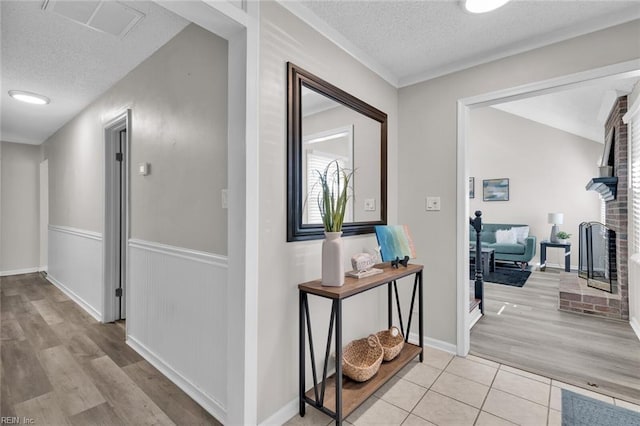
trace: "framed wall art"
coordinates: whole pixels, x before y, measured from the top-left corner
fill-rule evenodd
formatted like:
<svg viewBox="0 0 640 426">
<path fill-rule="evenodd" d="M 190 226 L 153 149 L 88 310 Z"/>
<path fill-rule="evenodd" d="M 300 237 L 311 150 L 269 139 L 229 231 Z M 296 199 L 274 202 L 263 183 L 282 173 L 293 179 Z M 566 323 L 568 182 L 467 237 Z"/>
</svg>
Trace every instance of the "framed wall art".
<svg viewBox="0 0 640 426">
<path fill-rule="evenodd" d="M 483 201 L 509 201 L 509 178 L 501 178 L 499 179 L 489 179 L 483 180 Z"/>
<path fill-rule="evenodd" d="M 468 187 L 469 193 L 469 197 L 470 199 L 474 199 L 475 197 L 475 179 L 474 177 L 470 177 L 469 180 L 469 189 Z"/>
</svg>

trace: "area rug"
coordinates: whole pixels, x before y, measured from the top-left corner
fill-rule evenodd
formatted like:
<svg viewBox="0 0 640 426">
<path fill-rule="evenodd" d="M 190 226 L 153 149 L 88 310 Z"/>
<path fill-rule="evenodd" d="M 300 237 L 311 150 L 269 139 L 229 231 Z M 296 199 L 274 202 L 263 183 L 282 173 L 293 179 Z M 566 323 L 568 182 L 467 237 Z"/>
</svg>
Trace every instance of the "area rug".
<svg viewBox="0 0 640 426">
<path fill-rule="evenodd" d="M 585 396 L 563 389 L 562 390 L 562 426 L 581 426 L 585 425 L 612 426 L 640 426 L 640 413 L 636 412 Z"/>
<path fill-rule="evenodd" d="M 511 268 L 496 267 L 495 271 L 483 276 L 483 281 L 493 283 L 519 287 L 523 287 L 532 272 L 527 270 L 523 271 L 519 269 Z M 470 279 L 473 280 L 476 272 L 472 269 L 470 275 Z"/>
</svg>

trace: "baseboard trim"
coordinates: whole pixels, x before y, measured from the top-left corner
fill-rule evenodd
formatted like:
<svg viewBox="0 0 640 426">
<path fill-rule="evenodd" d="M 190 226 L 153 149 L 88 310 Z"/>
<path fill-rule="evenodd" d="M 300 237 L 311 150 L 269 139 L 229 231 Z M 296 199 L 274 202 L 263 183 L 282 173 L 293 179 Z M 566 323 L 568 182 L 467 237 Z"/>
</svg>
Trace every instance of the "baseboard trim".
<svg viewBox="0 0 640 426">
<path fill-rule="evenodd" d="M 39 268 L 38 267 L 34 267 L 32 268 L 28 268 L 12 270 L 4 271 L 0 271 L 0 277 L 18 275 L 39 272 Z"/>
<path fill-rule="evenodd" d="M 143 344 L 131 336 L 127 335 L 126 343 L 175 384 L 199 404 L 219 421 L 224 425 L 227 420 L 227 415 L 225 407 L 215 399 L 209 396 L 175 370 L 155 354 Z"/>
<path fill-rule="evenodd" d="M 279 410 L 271 416 L 259 424 L 259 426 L 279 426 L 285 423 L 297 414 L 299 414 L 299 401 L 297 397 L 285 405 Z M 313 409 L 315 408 L 307 407 L 307 409 Z"/>
<path fill-rule="evenodd" d="M 640 340 L 640 322 L 636 317 L 632 317 L 630 320 L 630 324 L 632 328 L 639 340 Z"/>
<path fill-rule="evenodd" d="M 430 347 L 456 355 L 457 353 L 457 346 L 448 342 L 424 336 L 424 345 Z M 410 333 L 408 341 L 411 343 L 418 345 L 419 341 L 419 335 L 416 333 Z"/>
<path fill-rule="evenodd" d="M 46 279 L 58 288 L 94 318 L 98 321 L 102 323 L 102 316 L 99 311 L 98 311 L 83 299 L 59 281 L 54 277 L 47 273 Z"/>
<path fill-rule="evenodd" d="M 470 314 L 470 322 L 469 329 L 471 330 L 473 327 L 480 319 L 483 315 L 480 310 L 479 306 L 477 306 Z"/>
<path fill-rule="evenodd" d="M 45 266 L 41 266 L 38 268 L 38 272 L 47 272 L 48 270 L 48 265 L 43 265 Z"/>
</svg>

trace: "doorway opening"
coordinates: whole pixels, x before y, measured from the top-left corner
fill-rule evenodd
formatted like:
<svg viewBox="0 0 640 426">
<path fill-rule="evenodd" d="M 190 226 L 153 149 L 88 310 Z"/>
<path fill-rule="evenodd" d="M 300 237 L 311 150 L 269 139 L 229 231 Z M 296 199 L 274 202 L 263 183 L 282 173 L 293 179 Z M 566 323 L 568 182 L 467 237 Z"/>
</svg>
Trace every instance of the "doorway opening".
<svg viewBox="0 0 640 426">
<path fill-rule="evenodd" d="M 586 88 L 610 80 L 637 79 L 640 74 L 637 60 L 466 99 L 459 100 L 458 107 L 458 215 L 458 263 L 459 267 L 458 294 L 458 354 L 465 355 L 471 352 L 504 364 L 581 387 L 598 386 L 599 392 L 611 395 L 618 393 L 627 397 L 637 398 L 637 389 L 622 389 L 619 384 L 607 382 L 606 376 L 598 372 L 607 366 L 603 364 L 578 371 L 581 360 L 593 361 L 593 343 L 596 338 L 604 340 L 607 335 L 616 335 L 621 341 L 609 347 L 621 347 L 630 342 L 637 352 L 637 343 L 628 324 L 599 321 L 593 318 L 557 311 L 558 285 L 561 277 L 576 275 L 569 267 L 555 269 L 559 272 L 534 270 L 532 280 L 522 288 L 490 284 L 486 293 L 488 314 L 480 319 L 473 329 L 473 346 L 470 348 L 472 317 L 469 308 L 469 217 L 474 208 L 478 208 L 478 200 L 469 200 L 469 178 L 484 179 L 495 178 L 485 170 L 472 165 L 470 159 L 478 161 L 479 155 L 470 150 L 469 140 L 477 141 L 478 135 L 470 136 L 470 119 L 478 117 L 507 119 L 508 111 L 487 107 L 579 88 Z M 483 223 L 487 212 L 486 223 L 522 223 L 521 217 L 531 213 L 532 208 L 516 211 L 512 200 L 501 209 L 489 203 L 482 203 Z M 551 222 L 545 220 L 549 211 L 558 211 L 551 208 L 537 213 L 530 221 L 537 220 L 537 244 L 548 238 Z M 578 323 L 592 325 L 591 341 L 577 337 Z M 518 183 L 520 193 L 529 195 L 529 201 L 539 201 L 541 197 L 530 197 L 535 191 L 527 191 L 525 185 L 533 180 L 522 178 Z M 567 335 L 560 335 L 566 329 L 570 329 L 572 345 L 554 345 L 554 339 L 568 341 Z M 508 324 L 512 327 L 493 334 L 485 332 L 489 325 L 497 330 L 495 324 Z M 557 267 L 569 259 L 562 253 L 558 253 Z M 545 351 L 544 357 L 537 357 L 533 345 Z M 592 158 L 594 175 L 597 171 L 597 158 Z M 574 244 L 574 265 L 577 258 L 578 244 Z M 541 175 L 532 174 L 537 184 L 541 183 Z M 591 213 L 595 218 L 598 214 L 597 204 Z M 577 234 L 577 223 L 568 230 Z M 500 217 L 507 210 L 512 217 Z M 539 151 L 544 144 L 538 142 L 535 146 Z M 615 327 L 617 335 L 606 327 Z M 583 183 L 579 191 L 586 191 Z M 523 340 L 513 339 L 515 334 Z M 542 327 L 549 322 L 548 330 Z M 540 162 L 548 167 L 550 162 Z M 554 147 L 556 155 L 560 147 Z M 544 206 L 560 202 L 556 200 Z M 537 314 L 537 320 L 530 319 Z M 581 344 L 589 349 L 581 349 Z M 491 152 L 504 152 L 495 149 Z M 598 380 L 587 380 L 594 377 Z"/>
<path fill-rule="evenodd" d="M 128 213 L 129 163 L 128 158 L 130 134 L 129 130 L 130 124 L 131 111 L 127 110 L 105 125 L 105 200 L 104 269 L 103 322 L 123 321 L 126 317 L 126 299 L 127 265 Z"/>
</svg>

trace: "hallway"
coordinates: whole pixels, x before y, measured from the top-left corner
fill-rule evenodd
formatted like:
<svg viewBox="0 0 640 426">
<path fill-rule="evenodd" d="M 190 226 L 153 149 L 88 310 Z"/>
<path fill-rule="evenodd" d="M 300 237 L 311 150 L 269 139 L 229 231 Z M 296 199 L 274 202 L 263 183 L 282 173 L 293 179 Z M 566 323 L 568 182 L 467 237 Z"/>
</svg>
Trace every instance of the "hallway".
<svg viewBox="0 0 640 426">
<path fill-rule="evenodd" d="M 64 294 L 38 274 L 27 274 L 0 278 L 1 302 L 1 384 L 0 411 L 3 416 L 16 416 L 32 419 L 34 424 L 78 425 L 97 424 L 163 424 L 195 424 L 220 425 L 217 421 L 188 396 L 134 351 L 126 345 L 123 326 L 116 324 L 101 324 L 86 313 Z"/>
</svg>

